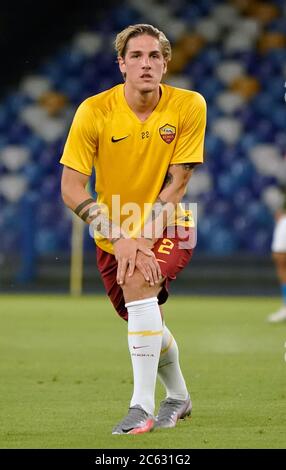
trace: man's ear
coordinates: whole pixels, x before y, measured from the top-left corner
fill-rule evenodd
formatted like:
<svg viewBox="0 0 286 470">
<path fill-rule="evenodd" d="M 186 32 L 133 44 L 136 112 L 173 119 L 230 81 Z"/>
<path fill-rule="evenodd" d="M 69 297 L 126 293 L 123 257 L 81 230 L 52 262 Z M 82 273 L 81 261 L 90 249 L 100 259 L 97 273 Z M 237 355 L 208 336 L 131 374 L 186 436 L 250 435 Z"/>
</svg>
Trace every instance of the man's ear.
<svg viewBox="0 0 286 470">
<path fill-rule="evenodd" d="M 125 71 L 125 63 L 124 58 L 120 56 L 119 58 L 118 56 L 118 62 L 121 73 L 124 73 Z"/>
<path fill-rule="evenodd" d="M 167 63 L 165 60 L 164 63 L 163 74 L 166 74 L 167 70 Z"/>
</svg>

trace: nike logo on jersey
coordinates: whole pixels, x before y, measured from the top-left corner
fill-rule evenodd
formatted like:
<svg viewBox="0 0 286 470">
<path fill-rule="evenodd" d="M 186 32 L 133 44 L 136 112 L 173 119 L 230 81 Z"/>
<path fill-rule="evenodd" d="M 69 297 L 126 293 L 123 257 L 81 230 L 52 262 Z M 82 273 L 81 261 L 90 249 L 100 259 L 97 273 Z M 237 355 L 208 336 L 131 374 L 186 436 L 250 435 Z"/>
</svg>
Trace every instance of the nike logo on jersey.
<svg viewBox="0 0 286 470">
<path fill-rule="evenodd" d="M 144 346 L 133 346 L 133 349 L 139 349 L 149 347 L 148 345 Z"/>
<path fill-rule="evenodd" d="M 125 139 L 130 136 L 128 135 L 120 138 L 115 138 L 113 135 L 111 139 L 112 142 L 117 142 Z"/>
</svg>

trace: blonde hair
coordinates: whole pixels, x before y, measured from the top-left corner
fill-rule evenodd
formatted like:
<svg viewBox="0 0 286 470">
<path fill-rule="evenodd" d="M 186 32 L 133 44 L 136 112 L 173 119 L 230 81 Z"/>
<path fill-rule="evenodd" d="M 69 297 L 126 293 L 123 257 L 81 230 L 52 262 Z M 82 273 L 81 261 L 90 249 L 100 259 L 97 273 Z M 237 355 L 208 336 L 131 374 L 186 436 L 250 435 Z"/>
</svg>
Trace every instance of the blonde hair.
<svg viewBox="0 0 286 470">
<path fill-rule="evenodd" d="M 155 37 L 159 42 L 164 59 L 168 62 L 171 60 L 171 46 L 169 41 L 163 32 L 151 25 L 147 24 L 137 24 L 129 26 L 117 34 L 115 42 L 115 48 L 117 52 L 118 57 L 124 58 L 129 40 L 130 38 L 145 34 Z"/>
</svg>

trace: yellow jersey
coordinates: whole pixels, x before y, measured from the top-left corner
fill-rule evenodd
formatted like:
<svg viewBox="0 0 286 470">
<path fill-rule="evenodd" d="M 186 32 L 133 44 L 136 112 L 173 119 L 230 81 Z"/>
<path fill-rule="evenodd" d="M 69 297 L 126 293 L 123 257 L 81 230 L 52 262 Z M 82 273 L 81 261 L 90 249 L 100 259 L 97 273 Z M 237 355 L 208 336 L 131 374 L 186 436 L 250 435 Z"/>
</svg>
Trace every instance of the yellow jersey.
<svg viewBox="0 0 286 470">
<path fill-rule="evenodd" d="M 138 221 L 129 230 L 129 235 L 135 237 L 145 223 L 144 204 L 154 204 L 160 192 L 170 164 L 191 163 L 202 163 L 206 120 L 206 104 L 204 99 L 199 93 L 161 84 L 161 97 L 156 107 L 147 119 L 142 123 L 127 103 L 124 94 L 124 84 L 120 84 L 108 90 L 86 99 L 78 108 L 73 120 L 60 162 L 65 165 L 89 176 L 95 166 L 97 202 L 106 205 L 109 211 L 109 217 L 117 223 L 128 216 L 128 204 L 136 203 L 141 210 Z M 110 241 L 97 233 L 94 240 L 104 250 L 113 254 L 113 247 Z M 126 207 L 119 216 L 111 211 L 115 195 L 119 195 L 121 208 Z M 177 221 L 178 224 L 188 225 L 186 223 Z M 184 221 L 184 216 L 178 218 Z"/>
</svg>

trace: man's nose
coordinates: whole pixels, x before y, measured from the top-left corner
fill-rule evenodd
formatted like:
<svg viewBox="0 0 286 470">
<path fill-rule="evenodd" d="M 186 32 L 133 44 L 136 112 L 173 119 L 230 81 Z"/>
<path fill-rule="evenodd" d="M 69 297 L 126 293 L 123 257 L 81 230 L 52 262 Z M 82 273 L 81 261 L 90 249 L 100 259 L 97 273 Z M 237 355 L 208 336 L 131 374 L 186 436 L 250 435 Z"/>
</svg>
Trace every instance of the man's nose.
<svg viewBox="0 0 286 470">
<path fill-rule="evenodd" d="M 149 57 L 143 57 L 142 60 L 142 67 L 145 68 L 150 68 L 150 61 Z"/>
</svg>

